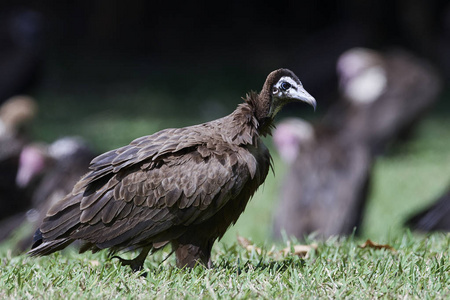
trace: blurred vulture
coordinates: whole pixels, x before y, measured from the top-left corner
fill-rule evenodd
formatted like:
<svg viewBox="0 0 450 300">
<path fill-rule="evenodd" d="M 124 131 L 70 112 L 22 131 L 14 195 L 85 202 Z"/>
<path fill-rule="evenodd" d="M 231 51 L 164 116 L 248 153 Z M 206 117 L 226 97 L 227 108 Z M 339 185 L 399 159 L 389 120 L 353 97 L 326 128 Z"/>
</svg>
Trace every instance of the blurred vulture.
<svg viewBox="0 0 450 300">
<path fill-rule="evenodd" d="M 1 13 L 0 16 L 0 103 L 13 96 L 20 94 L 29 93 L 31 88 L 36 84 L 41 66 L 41 62 L 43 33 L 43 18 L 39 13 L 31 10 L 18 9 Z"/>
<path fill-rule="evenodd" d="M 274 233 L 277 237 L 284 229 L 288 236 L 292 235 L 301 238 L 315 231 L 322 237 L 351 234 L 355 227 L 359 229 L 367 196 L 371 170 L 374 155 L 382 153 L 386 147 L 408 132 L 411 128 L 434 103 L 440 90 L 440 80 L 435 71 L 425 62 L 405 52 L 395 51 L 384 54 L 371 50 L 358 48 L 346 52 L 338 59 L 337 68 L 342 96 L 326 114 L 323 120 L 315 126 L 289 121 L 280 124 L 274 134 L 274 141 L 282 157 L 288 162 L 293 162 L 281 189 L 281 202 L 274 221 Z"/>
<path fill-rule="evenodd" d="M 427 208 L 413 216 L 406 222 L 406 225 L 414 230 L 417 230 L 423 232 L 439 231 L 443 231 L 450 232 L 450 189 L 448 189 L 446 193 L 439 198 L 436 202 Z"/>
<path fill-rule="evenodd" d="M 31 98 L 26 96 L 16 96 L 5 102 L 0 108 L 0 221 L 6 219 L 30 206 L 31 202 L 26 192 L 18 186 L 15 181 L 19 166 L 20 154 L 27 141 L 25 126 L 34 118 L 37 108 L 35 101 Z"/>
<path fill-rule="evenodd" d="M 52 204 L 63 197 L 72 190 L 73 186 L 88 170 L 89 163 L 95 155 L 83 140 L 77 137 L 65 137 L 55 141 L 51 145 L 37 144 L 33 143 L 26 146 L 21 150 L 18 170 L 15 179 L 17 186 L 23 190 L 26 190 L 30 201 L 29 205 L 22 207 L 21 211 L 1 223 L 0 241 L 6 238 L 15 230 L 27 222 L 33 228 L 32 233 L 36 230 L 44 218 L 47 211 Z M 32 234 L 23 239 L 17 246 L 18 250 L 23 251 L 31 246 Z"/>
<path fill-rule="evenodd" d="M 288 120 L 279 124 L 274 133 L 274 142 L 285 162 L 293 161 L 281 188 L 281 202 L 275 217 L 274 228 L 274 234 L 278 237 L 283 230 L 290 236 L 301 238 L 313 232 L 318 233 L 322 238 L 334 235 L 351 234 L 355 227 L 359 227 L 364 206 L 367 196 L 372 161 L 369 149 L 366 145 L 351 140 L 330 128 L 313 127 L 303 120 Z M 294 143 L 297 152 L 288 150 Z"/>
<path fill-rule="evenodd" d="M 269 74 L 260 93 L 250 92 L 234 112 L 222 118 L 198 125 L 182 128 L 168 129 L 136 139 L 126 146 L 105 153 L 92 160 L 89 171 L 75 186 L 72 192 L 52 206 L 36 234 L 31 255 L 46 255 L 62 249 L 77 239 L 85 242 L 79 252 L 89 250 L 96 251 L 107 248 L 113 253 L 122 250 L 142 249 L 140 254 L 133 260 L 125 260 L 118 257 L 123 265 L 128 265 L 134 270 L 140 270 L 149 252 L 157 250 L 169 243 L 176 255 L 178 267 L 192 267 L 199 263 L 211 268 L 211 249 L 215 240 L 222 237 L 230 225 L 235 223 L 252 195 L 264 181 L 271 165 L 271 156 L 259 137 L 270 134 L 274 117 L 285 104 L 294 101 L 303 101 L 315 106 L 315 99 L 306 92 L 297 76 L 287 69 L 279 69 Z"/>
<path fill-rule="evenodd" d="M 65 137 L 57 140 L 45 149 L 44 154 L 39 148 L 34 150 L 44 155 L 40 158 L 35 158 L 32 149 L 24 149 L 21 156 L 21 163 L 16 180 L 20 186 L 27 185 L 33 176 L 40 175 L 39 183 L 32 194 L 32 208 L 26 212 L 26 221 L 32 225 L 33 229 L 31 234 L 23 239 L 18 246 L 19 250 L 23 251 L 31 246 L 33 234 L 42 222 L 46 215 L 46 213 L 51 206 L 70 192 L 77 181 L 87 172 L 90 161 L 95 157 L 94 153 L 83 139 L 76 137 Z M 45 170 L 37 170 L 35 166 L 40 164 L 39 160 L 44 160 L 45 164 Z"/>
<path fill-rule="evenodd" d="M 381 154 L 389 144 L 408 134 L 411 130 L 432 106 L 438 98 L 441 88 L 441 81 L 436 70 L 426 62 L 405 51 L 393 50 L 385 54 L 372 50 L 360 48 L 356 48 L 343 53 L 337 63 L 337 69 L 342 97 L 338 103 L 332 107 L 323 120 L 326 125 L 337 129 L 354 140 L 358 140 L 368 145 L 372 154 Z"/>
</svg>

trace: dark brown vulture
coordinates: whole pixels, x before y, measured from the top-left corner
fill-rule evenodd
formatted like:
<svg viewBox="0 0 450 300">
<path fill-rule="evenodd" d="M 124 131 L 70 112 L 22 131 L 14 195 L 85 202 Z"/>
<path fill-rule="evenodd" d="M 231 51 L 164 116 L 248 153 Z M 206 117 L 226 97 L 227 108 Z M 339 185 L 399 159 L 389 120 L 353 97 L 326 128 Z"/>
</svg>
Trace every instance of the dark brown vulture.
<svg viewBox="0 0 450 300">
<path fill-rule="evenodd" d="M 122 250 L 143 249 L 134 260 L 121 260 L 122 264 L 129 265 L 134 270 L 140 270 L 149 251 L 153 252 L 170 243 L 176 255 L 178 267 L 192 267 L 198 262 L 211 267 L 210 254 L 214 241 L 223 236 L 230 225 L 235 223 L 250 198 L 265 179 L 271 164 L 271 156 L 259 137 L 270 134 L 275 115 L 287 103 L 298 100 L 315 106 L 315 99 L 306 92 L 297 76 L 287 69 L 279 69 L 269 74 L 260 93 L 250 92 L 235 111 L 223 118 L 198 125 L 175 129 L 166 129 L 151 135 L 136 139 L 126 146 L 103 154 L 92 160 L 89 172 L 76 184 L 72 192 L 50 208 L 40 228 L 36 233 L 33 249 L 28 253 L 33 256 L 49 254 L 62 249 L 77 239 L 84 242 L 80 252 L 88 250 L 97 251 L 108 247 L 112 253 Z"/>
<path fill-rule="evenodd" d="M 295 236 L 300 239 L 309 234 L 314 232 L 322 238 L 337 235 L 347 235 L 352 233 L 355 227 L 359 227 L 363 210 L 367 197 L 372 161 L 368 147 L 363 144 L 347 139 L 331 128 L 324 128 L 309 125 L 306 121 L 294 119 L 279 123 L 274 133 L 274 142 L 283 160 L 291 165 L 283 182 L 280 194 L 280 203 L 274 219 L 274 236 L 279 237 L 284 230 L 288 236 Z"/>
<path fill-rule="evenodd" d="M 338 60 L 337 68 L 342 96 L 338 100 L 325 115 L 324 119 L 314 126 L 291 122 L 280 124 L 274 134 L 274 141 L 282 156 L 294 161 L 282 185 L 280 202 L 274 221 L 274 233 L 277 237 L 283 229 L 289 235 L 301 238 L 313 232 L 317 233 L 322 237 L 351 234 L 354 228 L 359 228 L 368 193 L 372 165 L 374 156 L 381 153 L 414 125 L 434 103 L 440 90 L 440 80 L 435 70 L 425 62 L 405 52 L 395 51 L 384 54 L 373 50 L 359 48 L 346 51 Z"/>
<path fill-rule="evenodd" d="M 439 198 L 436 202 L 427 208 L 413 216 L 406 222 L 406 225 L 411 228 L 422 232 L 443 231 L 450 232 L 450 189 L 448 189 L 446 193 Z"/>
</svg>

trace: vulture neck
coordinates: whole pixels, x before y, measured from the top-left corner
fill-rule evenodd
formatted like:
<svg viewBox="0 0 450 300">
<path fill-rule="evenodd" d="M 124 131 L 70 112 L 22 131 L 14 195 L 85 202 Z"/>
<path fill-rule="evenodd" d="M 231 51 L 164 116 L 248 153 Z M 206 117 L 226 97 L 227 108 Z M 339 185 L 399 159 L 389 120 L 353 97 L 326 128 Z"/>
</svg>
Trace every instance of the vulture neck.
<svg viewBox="0 0 450 300">
<path fill-rule="evenodd" d="M 253 122 L 258 134 L 263 136 L 270 135 L 273 127 L 273 118 L 269 115 L 270 111 L 270 106 L 271 98 L 270 93 L 263 88 L 263 89 L 259 95 L 255 92 L 251 92 L 246 96 L 244 105 L 248 106 L 250 110 L 252 115 L 252 119 L 256 119 L 257 122 Z"/>
</svg>

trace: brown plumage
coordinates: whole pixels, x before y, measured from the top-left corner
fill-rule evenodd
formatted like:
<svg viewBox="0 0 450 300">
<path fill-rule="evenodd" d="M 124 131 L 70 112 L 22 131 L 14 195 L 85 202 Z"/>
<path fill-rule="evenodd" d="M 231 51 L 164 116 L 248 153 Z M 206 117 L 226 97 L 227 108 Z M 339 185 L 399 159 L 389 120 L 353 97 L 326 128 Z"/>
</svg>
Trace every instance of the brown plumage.
<svg viewBox="0 0 450 300">
<path fill-rule="evenodd" d="M 233 113 L 223 118 L 202 124 L 178 129 L 166 129 L 149 136 L 138 138 L 126 146 L 100 155 L 91 162 L 91 171 L 78 182 L 70 194 L 50 208 L 35 238 L 34 248 L 29 253 L 33 255 L 46 255 L 61 249 L 76 240 L 85 241 L 79 252 L 89 250 L 96 251 L 107 248 L 113 253 L 121 250 L 142 249 L 141 253 L 134 260 L 128 261 L 121 259 L 122 263 L 129 265 L 135 270 L 141 269 L 148 252 L 157 250 L 167 244 L 171 243 L 179 267 L 192 267 L 198 262 L 211 267 L 210 252 L 215 240 L 223 236 L 230 225 L 236 222 L 250 198 L 265 179 L 270 167 L 271 156 L 259 137 L 270 133 L 274 116 L 284 104 L 296 100 L 303 101 L 315 106 L 315 100 L 304 90 L 300 81 L 292 72 L 286 69 L 279 69 L 269 74 L 260 93 L 250 93 Z"/>
</svg>

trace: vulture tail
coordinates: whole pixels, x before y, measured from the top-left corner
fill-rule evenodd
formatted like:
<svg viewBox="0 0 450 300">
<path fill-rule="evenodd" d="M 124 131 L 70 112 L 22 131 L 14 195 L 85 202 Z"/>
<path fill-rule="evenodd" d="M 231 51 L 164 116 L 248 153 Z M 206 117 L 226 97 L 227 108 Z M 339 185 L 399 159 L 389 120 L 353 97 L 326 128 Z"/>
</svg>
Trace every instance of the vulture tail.
<svg viewBox="0 0 450 300">
<path fill-rule="evenodd" d="M 34 256 L 44 256 L 63 249 L 73 242 L 74 240 L 66 238 L 63 238 L 55 240 L 48 241 L 44 241 L 40 229 L 38 229 L 34 235 L 32 249 L 27 254 L 33 257 Z"/>
</svg>

